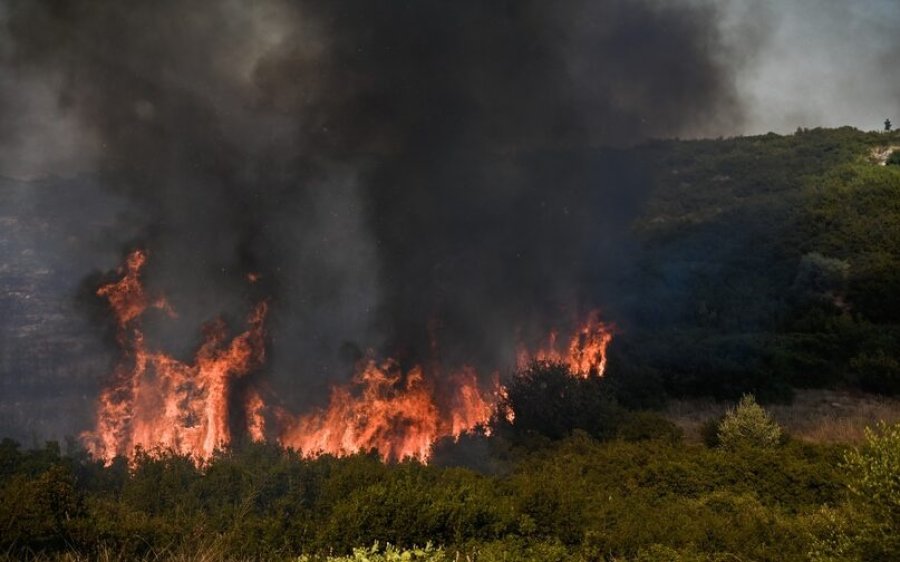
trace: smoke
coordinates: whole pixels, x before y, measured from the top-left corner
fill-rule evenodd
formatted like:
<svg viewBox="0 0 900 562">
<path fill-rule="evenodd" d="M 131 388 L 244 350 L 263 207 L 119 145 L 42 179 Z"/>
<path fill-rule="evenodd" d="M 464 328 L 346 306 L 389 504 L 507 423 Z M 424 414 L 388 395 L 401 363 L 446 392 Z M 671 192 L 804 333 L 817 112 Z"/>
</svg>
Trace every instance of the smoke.
<svg viewBox="0 0 900 562">
<path fill-rule="evenodd" d="M 271 298 L 272 370 L 288 401 L 318 396 L 368 346 L 412 362 L 438 353 L 445 361 L 497 366 L 510 359 L 515 339 L 570 319 L 581 309 L 605 304 L 604 271 L 623 265 L 628 249 L 625 226 L 639 205 L 644 182 L 640 164 L 614 150 L 648 138 L 729 133 L 741 124 L 742 113 L 716 9 L 704 3 L 645 0 L 338 2 L 325 0 L 241 2 L 163 0 L 138 3 L 7 0 L 0 13 L 4 25 L 2 103 L 41 118 L 3 117 L 0 145 L 31 153 L 22 173 L 58 168 L 92 173 L 108 189 L 129 196 L 140 234 L 119 243 L 147 247 L 149 288 L 166 294 L 179 314 L 178 321 L 150 332 L 159 343 L 185 356 L 196 344 L 197 325 L 221 314 L 237 322 L 255 299 Z"/>
<path fill-rule="evenodd" d="M 736 84 L 746 109 L 745 133 L 756 134 L 771 131 L 789 133 L 800 127 L 833 127 L 849 125 L 865 130 L 880 129 L 885 118 L 899 120 L 900 78 L 895 70 L 900 54 L 900 41 L 896 32 L 900 16 L 900 4 L 891 0 L 865 0 L 857 2 L 845 2 L 838 0 L 727 0 L 722 3 L 722 28 L 735 52 L 748 40 L 756 47 L 746 51 L 747 55 L 736 61 Z"/>
</svg>

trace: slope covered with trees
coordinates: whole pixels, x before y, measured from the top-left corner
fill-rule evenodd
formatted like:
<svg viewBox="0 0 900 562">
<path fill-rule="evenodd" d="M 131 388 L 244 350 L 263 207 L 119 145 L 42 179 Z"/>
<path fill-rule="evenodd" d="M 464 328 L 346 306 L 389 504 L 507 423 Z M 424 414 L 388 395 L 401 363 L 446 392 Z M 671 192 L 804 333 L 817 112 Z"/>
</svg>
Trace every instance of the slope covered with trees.
<svg viewBox="0 0 900 562">
<path fill-rule="evenodd" d="M 653 187 L 632 232 L 638 240 L 634 269 L 621 276 L 625 306 L 623 317 L 631 330 L 623 330 L 623 338 L 658 374 L 671 394 L 706 394 L 733 399 L 750 390 L 763 399 L 789 399 L 791 387 L 850 386 L 883 393 L 900 393 L 900 367 L 895 350 L 900 349 L 900 168 L 884 152 L 900 142 L 896 133 L 866 133 L 848 128 L 833 130 L 799 130 L 796 134 L 685 142 L 660 142 L 635 149 L 651 171 Z"/>
</svg>

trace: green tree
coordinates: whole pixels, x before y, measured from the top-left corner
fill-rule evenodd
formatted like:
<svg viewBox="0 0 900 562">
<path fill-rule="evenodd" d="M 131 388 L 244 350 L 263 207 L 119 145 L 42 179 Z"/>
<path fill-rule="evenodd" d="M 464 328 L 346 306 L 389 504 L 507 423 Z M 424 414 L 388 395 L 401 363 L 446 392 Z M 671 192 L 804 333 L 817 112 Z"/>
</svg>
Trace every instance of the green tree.
<svg viewBox="0 0 900 562">
<path fill-rule="evenodd" d="M 503 429 L 510 430 L 511 437 L 525 437 L 529 435 L 539 435 L 552 439 L 561 439 L 580 429 L 597 438 L 604 439 L 614 437 L 623 414 L 609 387 L 602 378 L 595 376 L 581 378 L 573 375 L 563 363 L 535 361 L 517 374 L 507 386 L 506 396 L 498 411 L 502 413 L 511 413 L 512 423 L 508 424 L 502 415 L 496 422 Z"/>
<path fill-rule="evenodd" d="M 752 447 L 771 448 L 781 443 L 782 432 L 780 427 L 762 407 L 758 405 L 754 396 L 750 394 L 745 394 L 736 407 L 727 412 L 719 427 L 718 436 L 720 445 L 727 449 L 734 449 L 747 446 Z"/>
</svg>

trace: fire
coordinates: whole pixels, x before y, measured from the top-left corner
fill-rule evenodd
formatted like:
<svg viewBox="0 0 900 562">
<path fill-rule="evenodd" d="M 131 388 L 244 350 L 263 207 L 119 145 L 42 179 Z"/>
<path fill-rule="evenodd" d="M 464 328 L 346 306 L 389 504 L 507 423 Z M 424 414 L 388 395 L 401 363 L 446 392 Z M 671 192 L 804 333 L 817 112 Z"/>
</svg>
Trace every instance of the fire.
<svg viewBox="0 0 900 562">
<path fill-rule="evenodd" d="M 117 338 L 123 349 L 123 357 L 114 373 L 112 384 L 103 390 L 100 397 L 95 430 L 84 435 L 88 448 L 93 455 L 108 462 L 118 455 L 131 456 L 138 447 L 148 450 L 159 447 L 207 459 L 216 448 L 229 444 L 232 440 L 229 411 L 234 381 L 262 364 L 265 352 L 263 326 L 267 310 L 266 303 L 258 304 L 249 315 L 247 330 L 230 340 L 223 320 L 216 320 L 203 328 L 203 341 L 192 364 L 182 362 L 160 351 L 150 349 L 145 341 L 140 319 L 149 307 L 159 308 L 174 314 L 164 298 L 149 299 L 140 281 L 141 272 L 146 262 L 146 253 L 137 249 L 128 256 L 119 281 L 102 286 L 96 293 L 108 300 L 117 321 Z M 255 409 L 247 411 L 248 432 L 253 438 L 262 437 L 263 421 Z"/>
<path fill-rule="evenodd" d="M 475 371 L 468 367 L 451 377 L 456 390 L 446 407 L 440 407 L 432 382 L 435 377 L 426 377 L 422 367 L 416 366 L 404 373 L 392 359 L 379 363 L 369 358 L 350 384 L 333 388 L 329 405 L 326 409 L 303 416 L 291 423 L 282 436 L 282 442 L 286 445 L 298 449 L 308 456 L 324 454 L 344 455 L 376 448 L 385 460 L 411 458 L 425 462 L 429 458 L 431 446 L 438 439 L 449 436 L 456 437 L 480 424 L 486 424 L 493 411 L 494 399 L 479 388 Z"/>
<path fill-rule="evenodd" d="M 496 411 L 506 393 L 496 372 L 486 384 L 473 367 L 466 366 L 447 374 L 436 363 L 404 369 L 393 359 L 377 361 L 372 354 L 358 364 L 351 382 L 333 387 L 327 407 L 296 415 L 279 406 L 269 406 L 251 378 L 239 386 L 235 383 L 264 364 L 265 354 L 265 325 L 267 302 L 258 303 L 248 315 L 244 332 L 230 338 L 225 322 L 218 318 L 202 328 L 202 342 L 191 362 L 183 362 L 147 344 L 141 320 L 150 308 L 175 318 L 175 312 L 163 296 L 149 295 L 140 279 L 148 256 L 143 250 L 131 252 L 118 272 L 118 280 L 100 287 L 96 293 L 107 300 L 117 323 L 117 338 L 123 355 L 113 374 L 112 383 L 100 393 L 95 429 L 82 435 L 90 453 L 109 463 L 115 456 L 132 456 L 139 447 L 144 450 L 167 449 L 202 460 L 233 441 L 235 431 L 256 442 L 276 434 L 280 443 L 312 458 L 325 453 L 338 456 L 376 449 L 385 461 L 412 458 L 427 463 L 433 443 L 445 437 L 455 438 L 480 426 L 485 427 L 495 413 L 513 422 L 513 411 Z M 603 376 L 613 330 L 594 313 L 571 335 L 565 348 L 559 350 L 557 333 L 552 331 L 545 346 L 532 353 L 523 347 L 518 356 L 519 368 L 534 360 L 565 363 L 575 377 Z M 261 277 L 253 272 L 246 277 L 251 284 Z M 432 338 L 432 352 L 436 353 L 436 338 Z M 276 422 L 275 428 L 267 427 L 267 420 Z"/>
<path fill-rule="evenodd" d="M 611 326 L 601 321 L 599 312 L 593 311 L 578 329 L 570 338 L 566 347 L 561 351 L 557 345 L 558 333 L 553 330 L 549 335 L 547 344 L 535 352 L 530 352 L 524 347 L 520 349 L 518 360 L 518 366 L 522 368 L 532 361 L 545 361 L 565 364 L 573 375 L 586 378 L 592 375 L 603 376 L 605 372 L 607 361 L 607 348 L 612 340 L 613 330 Z"/>
</svg>

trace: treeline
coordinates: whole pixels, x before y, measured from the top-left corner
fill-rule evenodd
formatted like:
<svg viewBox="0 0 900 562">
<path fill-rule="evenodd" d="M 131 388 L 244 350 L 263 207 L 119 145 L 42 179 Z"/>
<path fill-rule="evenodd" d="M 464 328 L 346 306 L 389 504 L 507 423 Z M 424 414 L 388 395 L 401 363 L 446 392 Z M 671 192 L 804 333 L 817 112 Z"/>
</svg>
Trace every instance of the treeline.
<svg viewBox="0 0 900 562">
<path fill-rule="evenodd" d="M 900 429 L 886 430 L 856 454 L 839 447 L 797 442 L 784 435 L 749 397 L 724 420 L 713 420 L 707 445 L 683 443 L 678 429 L 651 413 L 622 410 L 610 385 L 597 378 L 573 379 L 559 365 L 535 364 L 517 379 L 504 406 L 515 413 L 514 424 L 497 419 L 491 430 L 438 444 L 430 466 L 411 461 L 384 465 L 376 453 L 310 459 L 271 444 L 245 443 L 220 452 L 204 463 L 165 451 L 140 452 L 130 463 L 122 458 L 105 467 L 76 448 L 64 454 L 54 442 L 42 449 L 25 451 L 8 439 L 0 444 L 0 548 L 10 558 L 67 556 L 159 559 L 169 553 L 202 553 L 216 559 L 285 559 L 307 553 L 313 559 L 381 541 L 407 548 L 428 543 L 477 560 L 853 560 L 888 560 L 900 553 L 892 534 L 900 523 L 900 492 L 896 486 Z M 545 407 L 534 404 L 542 394 Z M 480 472 L 466 467 L 481 464 Z"/>
</svg>

